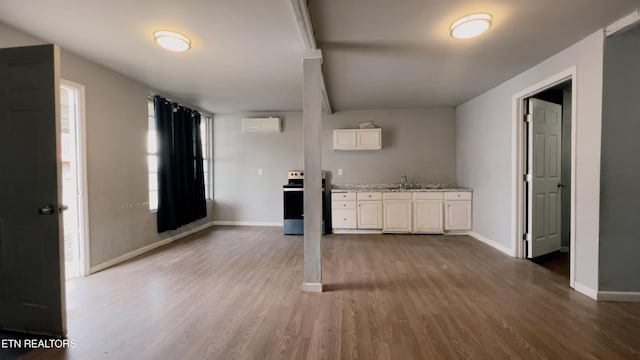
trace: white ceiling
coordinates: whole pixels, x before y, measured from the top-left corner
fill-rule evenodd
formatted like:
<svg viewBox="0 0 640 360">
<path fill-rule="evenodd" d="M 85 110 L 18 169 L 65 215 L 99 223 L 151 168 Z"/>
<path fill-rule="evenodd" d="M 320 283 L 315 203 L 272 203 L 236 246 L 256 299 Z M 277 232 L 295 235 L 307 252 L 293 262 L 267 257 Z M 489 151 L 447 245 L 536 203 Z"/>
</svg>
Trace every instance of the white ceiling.
<svg viewBox="0 0 640 360">
<path fill-rule="evenodd" d="M 640 7 L 640 0 L 401 0 L 310 0 L 309 5 L 318 43 L 323 51 L 326 84 L 334 110 L 401 108 L 456 105 L 493 87 L 623 16 Z M 306 50 L 289 0 L 135 0 L 94 1 L 62 0 L 0 0 L 0 21 L 50 42 L 54 42 L 69 50 L 194 105 L 211 112 L 268 111 L 300 110 L 302 105 L 302 77 L 301 58 Z M 493 28 L 481 37 L 470 40 L 453 40 L 448 33 L 448 26 L 455 19 L 472 11 L 485 11 L 494 14 Z M 190 37 L 194 44 L 190 51 L 178 54 L 164 51 L 152 43 L 152 32 L 159 29 L 177 30 Z"/>
</svg>

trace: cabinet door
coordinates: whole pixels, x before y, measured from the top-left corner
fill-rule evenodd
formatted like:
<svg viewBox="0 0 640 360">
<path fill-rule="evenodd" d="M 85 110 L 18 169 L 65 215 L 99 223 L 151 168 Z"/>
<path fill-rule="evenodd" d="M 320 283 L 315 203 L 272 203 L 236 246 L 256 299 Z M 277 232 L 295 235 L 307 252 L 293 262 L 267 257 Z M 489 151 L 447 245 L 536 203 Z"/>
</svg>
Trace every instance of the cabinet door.
<svg viewBox="0 0 640 360">
<path fill-rule="evenodd" d="M 377 150 L 381 149 L 381 129 L 358 129 L 357 132 L 357 148 L 367 150 Z"/>
<path fill-rule="evenodd" d="M 384 210 L 383 232 L 391 232 L 406 233 L 411 232 L 412 228 L 411 216 L 412 212 L 412 206 L 411 201 L 384 201 Z"/>
<path fill-rule="evenodd" d="M 471 201 L 445 201 L 445 230 L 471 230 Z"/>
<path fill-rule="evenodd" d="M 359 201 L 358 204 L 358 229 L 382 229 L 382 222 L 383 217 L 382 210 L 382 201 Z"/>
<path fill-rule="evenodd" d="M 437 200 L 423 200 L 419 201 L 414 201 L 414 223 L 413 232 L 418 233 L 443 233 L 443 201 Z"/>
<path fill-rule="evenodd" d="M 337 209 L 335 207 L 332 211 L 332 224 L 333 228 L 340 229 L 357 229 L 356 208 L 350 209 Z"/>
<path fill-rule="evenodd" d="M 340 130 L 333 130 L 334 140 L 334 150 L 355 150 L 357 146 L 357 140 L 356 142 L 357 136 L 357 131 L 354 129 L 344 129 Z"/>
</svg>

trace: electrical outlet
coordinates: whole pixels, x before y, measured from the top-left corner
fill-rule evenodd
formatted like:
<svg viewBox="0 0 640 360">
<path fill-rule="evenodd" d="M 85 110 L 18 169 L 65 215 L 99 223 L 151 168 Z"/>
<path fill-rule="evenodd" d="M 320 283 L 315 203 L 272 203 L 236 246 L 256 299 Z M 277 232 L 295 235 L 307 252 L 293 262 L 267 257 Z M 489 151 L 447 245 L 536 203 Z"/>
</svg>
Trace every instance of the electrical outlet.
<svg viewBox="0 0 640 360">
<path fill-rule="evenodd" d="M 258 170 L 258 175 L 262 176 L 263 174 L 263 170 L 264 169 L 260 168 Z"/>
<path fill-rule="evenodd" d="M 341 176 L 343 175 L 343 170 L 344 169 L 340 168 L 338 170 L 338 175 Z"/>
</svg>

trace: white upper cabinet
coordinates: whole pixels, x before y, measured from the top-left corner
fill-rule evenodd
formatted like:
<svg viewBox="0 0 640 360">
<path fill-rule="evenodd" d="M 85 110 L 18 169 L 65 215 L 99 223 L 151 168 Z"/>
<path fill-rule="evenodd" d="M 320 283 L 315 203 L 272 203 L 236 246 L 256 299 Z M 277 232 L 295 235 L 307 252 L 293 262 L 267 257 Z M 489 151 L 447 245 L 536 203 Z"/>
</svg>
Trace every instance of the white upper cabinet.
<svg viewBox="0 0 640 360">
<path fill-rule="evenodd" d="M 334 142 L 334 150 L 356 150 L 357 142 L 357 135 L 355 129 L 348 129 L 346 130 L 334 130 L 333 134 Z"/>
<path fill-rule="evenodd" d="M 381 150 L 381 131 L 380 127 L 375 129 L 337 129 L 333 131 L 334 150 Z"/>
<path fill-rule="evenodd" d="M 381 150 L 381 128 L 375 129 L 360 129 L 356 130 L 357 140 L 357 144 L 356 148 L 363 150 Z"/>
</svg>

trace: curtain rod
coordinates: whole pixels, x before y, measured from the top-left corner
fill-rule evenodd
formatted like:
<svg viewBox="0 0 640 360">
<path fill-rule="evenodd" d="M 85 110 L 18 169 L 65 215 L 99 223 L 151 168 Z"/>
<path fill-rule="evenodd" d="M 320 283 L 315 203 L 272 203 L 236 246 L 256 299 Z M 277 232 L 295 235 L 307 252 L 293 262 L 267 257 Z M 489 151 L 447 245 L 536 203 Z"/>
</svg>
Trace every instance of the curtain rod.
<svg viewBox="0 0 640 360">
<path fill-rule="evenodd" d="M 149 91 L 149 93 L 147 97 L 148 99 L 152 99 L 156 96 L 158 96 L 162 97 L 171 102 L 174 103 L 178 104 L 178 106 L 181 106 L 189 108 L 198 112 L 202 115 L 212 118 L 214 114 L 209 112 L 203 111 L 201 109 L 190 107 L 192 106 L 185 105 L 180 102 L 175 100 L 171 98 L 155 92 L 153 91 Z"/>
</svg>

